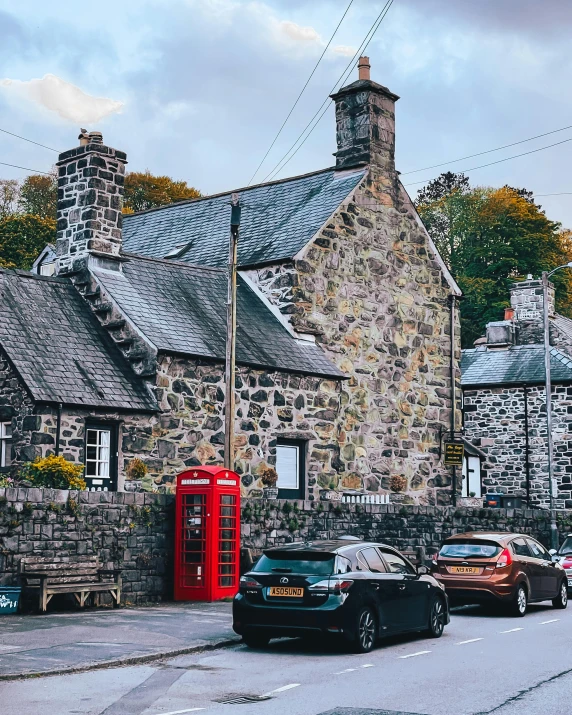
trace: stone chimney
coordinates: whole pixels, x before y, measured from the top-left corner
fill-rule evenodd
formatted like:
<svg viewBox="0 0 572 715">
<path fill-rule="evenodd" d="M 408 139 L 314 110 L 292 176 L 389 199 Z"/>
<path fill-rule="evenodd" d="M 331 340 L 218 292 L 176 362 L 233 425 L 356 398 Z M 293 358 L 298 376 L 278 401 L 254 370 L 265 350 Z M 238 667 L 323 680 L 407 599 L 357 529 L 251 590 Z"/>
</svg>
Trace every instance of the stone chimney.
<svg viewBox="0 0 572 715">
<path fill-rule="evenodd" d="M 58 163 L 57 237 L 56 248 L 58 273 L 73 271 L 76 263 L 81 259 L 85 260 L 91 255 L 101 264 L 115 264 L 121 250 L 122 236 L 122 204 L 126 158 L 125 153 L 106 146 L 100 132 L 88 132 L 83 128 L 79 136 L 79 146 L 60 154 Z"/>
<path fill-rule="evenodd" d="M 525 281 L 516 282 L 511 285 L 510 292 L 511 307 L 514 311 L 514 321 L 518 331 L 518 344 L 535 344 L 543 342 L 543 296 L 542 281 L 533 279 L 530 274 Z M 555 292 L 553 283 L 549 283 L 548 290 L 548 305 L 549 317 L 555 317 Z"/>
<path fill-rule="evenodd" d="M 359 79 L 330 96 L 335 101 L 336 115 L 336 136 L 337 140 L 336 169 L 342 169 L 367 165 L 374 165 L 390 173 L 395 171 L 394 155 L 395 151 L 395 102 L 400 98 L 388 89 L 370 79 L 370 66 L 368 57 L 360 57 L 358 64 Z"/>
</svg>

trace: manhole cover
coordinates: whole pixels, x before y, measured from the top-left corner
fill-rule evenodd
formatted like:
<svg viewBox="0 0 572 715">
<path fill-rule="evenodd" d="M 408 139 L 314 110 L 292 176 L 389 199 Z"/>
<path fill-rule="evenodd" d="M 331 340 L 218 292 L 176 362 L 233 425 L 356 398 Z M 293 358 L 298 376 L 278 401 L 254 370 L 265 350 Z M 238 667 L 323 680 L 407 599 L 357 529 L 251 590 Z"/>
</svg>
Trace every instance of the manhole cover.
<svg viewBox="0 0 572 715">
<path fill-rule="evenodd" d="M 230 694 L 213 700 L 215 702 L 225 704 L 243 704 L 259 702 L 265 701 L 272 698 L 269 696 L 264 696 L 241 694 Z"/>
</svg>

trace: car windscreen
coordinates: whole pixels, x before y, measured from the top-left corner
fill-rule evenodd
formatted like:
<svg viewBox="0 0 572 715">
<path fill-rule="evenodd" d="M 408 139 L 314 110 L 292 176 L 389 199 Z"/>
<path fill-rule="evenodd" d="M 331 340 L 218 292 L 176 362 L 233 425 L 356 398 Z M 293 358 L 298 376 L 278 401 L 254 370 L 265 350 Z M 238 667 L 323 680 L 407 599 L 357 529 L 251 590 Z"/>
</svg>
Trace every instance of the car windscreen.
<svg viewBox="0 0 572 715">
<path fill-rule="evenodd" d="M 559 555 L 571 555 L 572 553 L 572 536 L 568 536 L 558 551 Z"/>
<path fill-rule="evenodd" d="M 501 550 L 500 546 L 491 542 L 481 541 L 472 540 L 461 540 L 449 541 L 444 544 L 439 553 L 439 556 L 447 558 L 461 558 L 466 559 L 491 558 L 499 554 Z"/>
<path fill-rule="evenodd" d="M 291 573 L 305 575 L 331 575 L 334 570 L 335 555 L 327 553 L 318 553 L 283 552 L 281 553 L 269 553 L 263 554 L 252 569 L 253 572 L 276 573 Z"/>
</svg>

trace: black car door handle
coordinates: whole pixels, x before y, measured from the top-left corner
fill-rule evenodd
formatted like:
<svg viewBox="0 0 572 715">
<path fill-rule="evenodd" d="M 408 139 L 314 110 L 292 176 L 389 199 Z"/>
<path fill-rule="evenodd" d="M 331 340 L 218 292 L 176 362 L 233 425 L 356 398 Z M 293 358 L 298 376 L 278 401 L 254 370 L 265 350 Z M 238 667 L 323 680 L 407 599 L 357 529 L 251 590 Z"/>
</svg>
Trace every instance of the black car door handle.
<svg viewBox="0 0 572 715">
<path fill-rule="evenodd" d="M 405 590 L 406 588 L 407 587 L 403 584 L 399 584 L 398 587 L 399 590 Z"/>
</svg>

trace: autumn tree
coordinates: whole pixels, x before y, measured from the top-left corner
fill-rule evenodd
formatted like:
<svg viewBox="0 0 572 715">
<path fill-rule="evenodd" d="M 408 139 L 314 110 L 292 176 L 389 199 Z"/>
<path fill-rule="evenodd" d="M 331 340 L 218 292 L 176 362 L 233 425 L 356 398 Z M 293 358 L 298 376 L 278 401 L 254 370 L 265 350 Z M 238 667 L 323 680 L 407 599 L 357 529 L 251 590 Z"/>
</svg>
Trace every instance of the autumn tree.
<svg viewBox="0 0 572 715">
<path fill-rule="evenodd" d="M 16 211 L 19 197 L 19 183 L 17 180 L 5 179 L 0 179 L 0 220 L 10 215 Z"/>
<path fill-rule="evenodd" d="M 197 189 L 188 186 L 185 181 L 176 181 L 166 176 L 154 176 L 147 170 L 146 172 L 132 172 L 127 174 L 125 180 L 124 207 L 124 213 L 131 213 L 148 209 L 189 199 L 199 198 L 201 194 Z"/>
<path fill-rule="evenodd" d="M 464 299 L 461 303 L 462 338 L 464 347 L 471 347 L 474 340 L 482 334 L 487 322 L 501 319 L 503 308 L 509 305 L 509 288 L 511 283 L 528 274 L 540 277 L 542 270 L 549 270 L 569 260 L 570 245 L 569 234 L 562 232 L 559 224 L 548 219 L 529 191 L 506 186 L 498 189 L 487 187 L 470 188 L 465 175 L 448 173 L 428 185 L 418 196 L 416 201 L 417 209 L 436 245 L 464 293 Z M 564 272 L 553 276 L 557 291 L 557 309 L 566 314 L 572 314 L 572 284 Z"/>
<path fill-rule="evenodd" d="M 57 196 L 57 177 L 55 173 L 47 175 L 30 175 L 23 181 L 20 187 L 18 205 L 23 214 L 31 214 L 43 218 L 56 218 Z"/>
<path fill-rule="evenodd" d="M 55 242 L 56 228 L 56 222 L 54 218 L 45 218 L 28 214 L 13 214 L 0 220 L 0 266 L 7 268 L 17 268 L 26 270 L 30 269 L 35 259 L 47 244 Z"/>
</svg>

